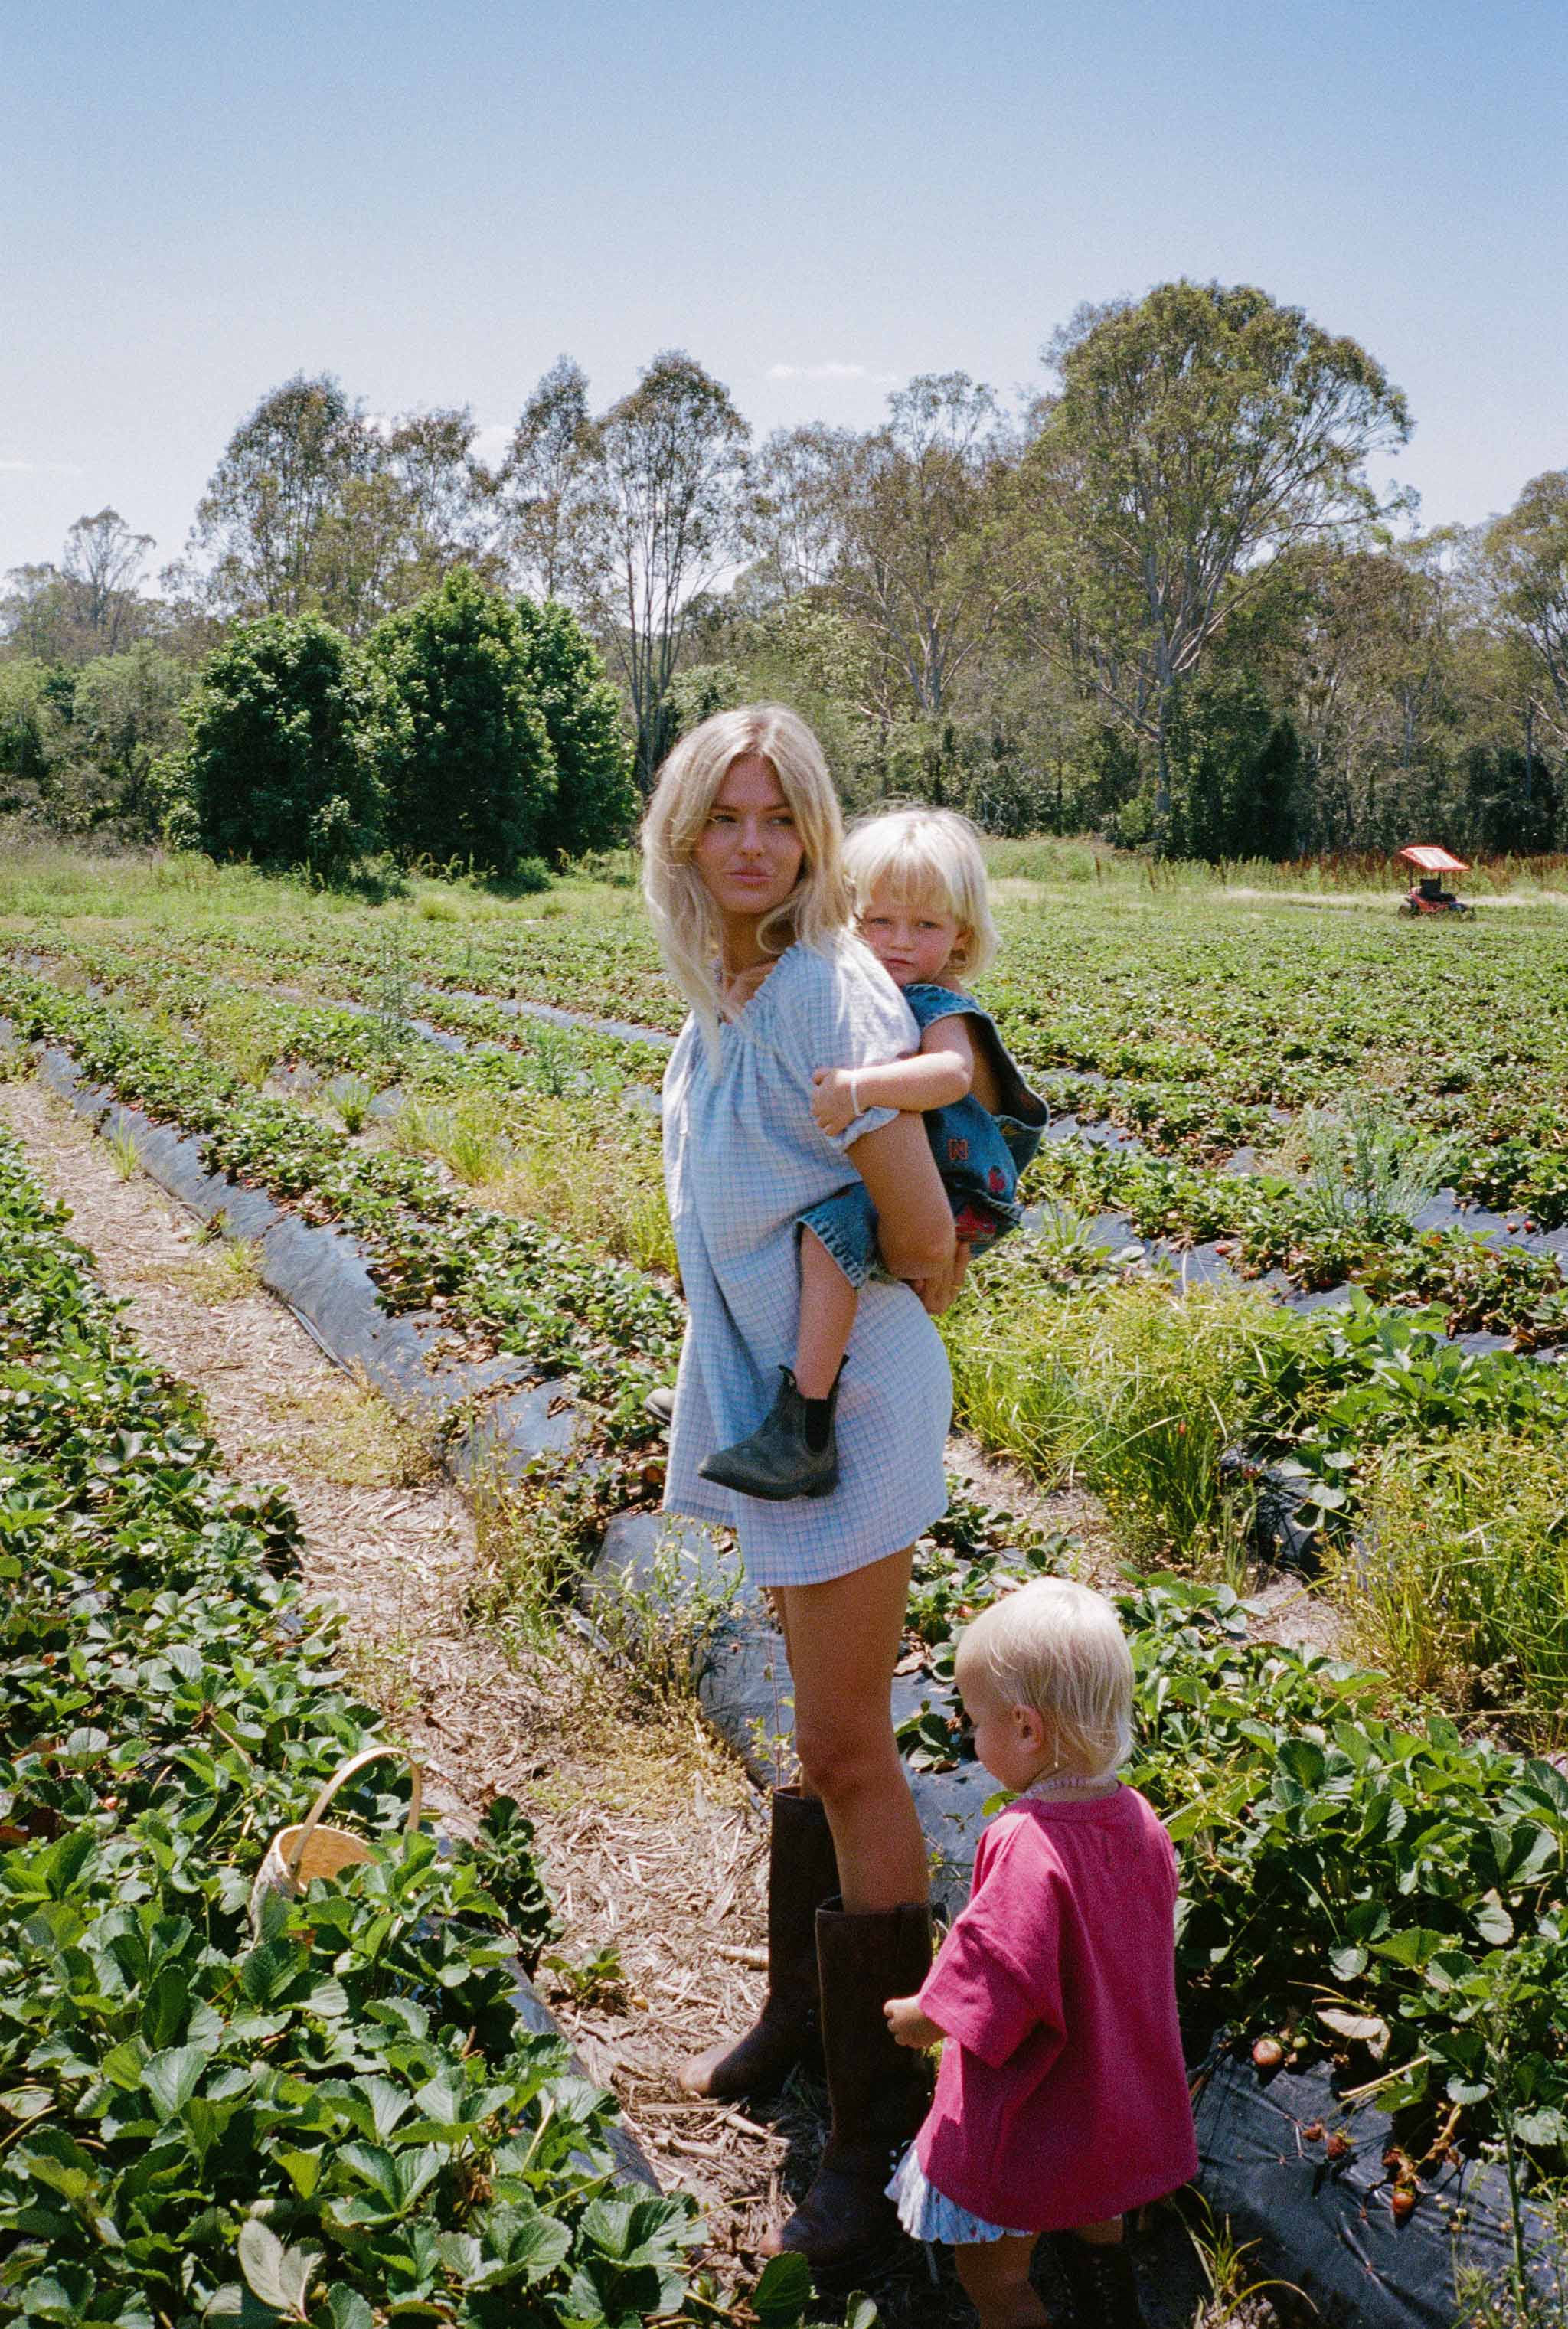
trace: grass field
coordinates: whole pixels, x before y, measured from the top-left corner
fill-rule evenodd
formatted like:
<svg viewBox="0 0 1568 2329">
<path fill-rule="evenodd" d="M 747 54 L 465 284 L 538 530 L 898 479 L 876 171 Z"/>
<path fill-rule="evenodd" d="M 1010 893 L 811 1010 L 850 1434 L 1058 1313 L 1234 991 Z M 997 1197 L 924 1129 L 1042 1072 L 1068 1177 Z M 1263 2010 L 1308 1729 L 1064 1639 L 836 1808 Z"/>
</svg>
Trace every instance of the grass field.
<svg viewBox="0 0 1568 2329">
<path fill-rule="evenodd" d="M 1353 1998 L 1388 2098 L 1432 2120 L 1452 2106 L 1560 2158 L 1568 2097 L 1568 1784 L 1547 1757 L 1567 1744 L 1568 1303 L 1552 1234 L 1568 1222 L 1568 920 L 1549 881 L 1519 871 L 1464 924 L 1405 923 L 1356 868 L 1338 889 L 1272 888 L 1256 875 L 1156 885 L 1082 845 L 1046 844 L 997 852 L 1002 960 L 987 992 L 1019 1056 L 1077 1129 L 1046 1147 L 1032 1178 L 1042 1229 L 987 1260 L 945 1323 L 962 1426 L 1046 1485 L 1076 1478 L 1098 1492 L 1126 1562 L 1140 1677 L 1141 1776 L 1183 1841 L 1189 1875 L 1183 1976 L 1208 2008 L 1321 2045 L 1302 1996 Z M 569 1377 L 609 1458 L 597 1508 L 656 1495 L 663 1456 L 641 1398 L 672 1370 L 682 1322 L 647 1089 L 663 1058 L 656 1044 L 520 1018 L 507 1003 L 548 1003 L 668 1033 L 679 1020 L 623 860 L 526 900 L 426 882 L 380 905 L 186 863 L 99 861 L 42 850 L 0 864 L 0 1007 L 21 1034 L 63 1043 L 91 1077 L 201 1138 L 209 1162 L 358 1237 L 388 1307 L 437 1311 L 468 1348 L 522 1352 Z M 934 1696 L 904 1745 L 918 1760 L 965 1751 L 944 1696 L 955 1625 L 1001 1579 L 1073 1555 L 963 1513 L 921 1552 L 911 1633 Z M 1236 1600 L 1256 1579 L 1258 1507 L 1282 1486 L 1310 1538 L 1340 1664 L 1253 1640 Z M 1206 1256 L 1213 1284 L 1183 1285 L 1182 1259 Z M 1528 1939 L 1532 1986 L 1522 1992 L 1513 1943 Z M 1327 1309 L 1280 1298 L 1340 1287 Z M 1502 2060 L 1487 2017 L 1524 2051 Z"/>
</svg>

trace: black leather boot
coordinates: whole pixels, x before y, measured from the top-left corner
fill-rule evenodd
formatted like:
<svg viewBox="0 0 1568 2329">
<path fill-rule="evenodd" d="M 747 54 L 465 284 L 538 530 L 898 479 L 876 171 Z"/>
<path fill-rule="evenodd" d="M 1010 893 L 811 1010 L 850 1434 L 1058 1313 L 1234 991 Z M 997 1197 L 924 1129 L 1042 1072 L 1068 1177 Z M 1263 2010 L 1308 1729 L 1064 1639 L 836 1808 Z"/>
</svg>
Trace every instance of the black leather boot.
<svg viewBox="0 0 1568 2329">
<path fill-rule="evenodd" d="M 771 1502 L 827 1495 L 837 1485 L 838 1469 L 834 1418 L 838 1389 L 837 1378 L 825 1401 L 809 1403 L 798 1391 L 792 1370 L 781 1366 L 782 1382 L 768 1417 L 747 1438 L 716 1453 L 698 1467 L 702 1476 L 737 1492 Z M 808 1433 L 808 1405 L 826 1408 L 826 1434 L 816 1446 Z"/>
<path fill-rule="evenodd" d="M 678 2083 L 689 2093 L 723 2098 L 765 2094 L 777 2089 L 798 2065 L 819 2071 L 822 2061 L 816 1928 L 817 1909 L 836 1892 L 838 1881 L 833 1840 L 821 1802 L 792 1787 L 775 1792 L 772 1798 L 768 1913 L 769 1986 L 757 2023 L 739 2039 L 723 2041 L 681 2068 Z"/>
<path fill-rule="evenodd" d="M 824 2050 L 832 2116 L 831 2129 L 816 2177 L 794 2214 L 764 2248 L 804 2254 L 816 2270 L 829 2273 L 857 2263 L 901 2235 L 896 2211 L 884 2191 L 899 2156 L 924 2117 L 930 2096 L 930 2070 L 925 2056 L 894 2043 L 883 2012 L 887 1998 L 918 1992 L 930 1968 L 931 1953 L 930 1907 L 920 1902 L 881 1912 L 848 1915 L 836 1903 L 818 1910 L 817 1926 Z"/>
</svg>

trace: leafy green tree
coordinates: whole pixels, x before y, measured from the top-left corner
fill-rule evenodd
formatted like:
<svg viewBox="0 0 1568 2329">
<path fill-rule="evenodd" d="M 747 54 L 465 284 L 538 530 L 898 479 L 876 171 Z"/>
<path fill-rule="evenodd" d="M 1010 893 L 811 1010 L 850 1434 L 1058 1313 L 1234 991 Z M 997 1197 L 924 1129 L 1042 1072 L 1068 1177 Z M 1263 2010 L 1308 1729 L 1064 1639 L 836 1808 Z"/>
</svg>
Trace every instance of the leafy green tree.
<svg viewBox="0 0 1568 2329">
<path fill-rule="evenodd" d="M 1156 762 L 1155 840 L 1167 846 L 1172 799 L 1168 725 L 1180 684 L 1196 672 L 1235 606 L 1262 583 L 1273 557 L 1366 521 L 1378 507 L 1364 475 L 1368 456 L 1405 440 L 1412 426 L 1405 401 L 1374 358 L 1352 339 L 1334 336 L 1257 288 L 1182 281 L 1159 286 L 1140 302 L 1082 308 L 1048 352 L 1062 382 L 1027 458 L 1025 504 L 1035 514 L 1041 590 L 1057 632 L 1072 636 L 1082 666 L 1109 710 L 1152 748 Z"/>
<path fill-rule="evenodd" d="M 483 480 L 493 500 L 497 548 L 514 581 L 542 603 L 563 597 L 572 582 L 589 423 L 587 376 L 571 357 L 563 354 L 540 382 L 523 410 L 500 470 Z"/>
<path fill-rule="evenodd" d="M 525 598 L 516 602 L 515 612 L 526 657 L 529 687 L 544 723 L 555 767 L 555 792 L 541 814 L 533 848 L 548 860 L 574 857 L 620 840 L 636 816 L 638 797 L 618 693 L 606 677 L 601 657 L 569 608 L 554 599 L 539 606 Z"/>
<path fill-rule="evenodd" d="M 6 576 L 12 588 L 0 600 L 0 636 L 20 652 L 48 663 L 78 665 L 96 656 L 116 654 L 162 625 L 164 609 L 139 593 L 139 576 L 154 538 L 132 533 L 113 508 L 79 518 L 68 531 L 61 562 L 18 566 Z"/>
<path fill-rule="evenodd" d="M 748 428 L 725 388 L 683 350 L 657 354 L 634 390 L 590 426 L 582 441 L 580 495 L 576 502 L 574 587 L 619 663 L 628 693 L 637 735 L 637 777 L 642 789 L 650 791 L 668 740 L 663 700 L 677 667 L 694 602 L 739 553 Z"/>
<path fill-rule="evenodd" d="M 1235 857 L 1282 858 L 1291 848 L 1293 795 L 1299 758 L 1299 747 L 1289 718 L 1279 718 L 1257 674 L 1242 669 L 1222 669 L 1201 674 L 1178 691 L 1167 720 L 1171 795 L 1171 853 L 1214 863 Z"/>
<path fill-rule="evenodd" d="M 99 657 L 83 666 L 75 679 L 72 726 L 78 752 L 100 770 L 109 787 L 112 813 L 117 821 L 145 835 L 156 831 L 162 803 L 151 776 L 155 762 L 183 740 L 178 710 L 193 686 L 187 667 L 144 640 L 122 654 Z"/>
<path fill-rule="evenodd" d="M 406 604 L 452 568 L 477 556 L 484 523 L 479 477 L 470 456 L 476 424 L 466 409 L 409 414 L 378 426 L 333 375 L 297 375 L 266 395 L 233 433 L 197 507 L 187 566 L 165 579 L 191 586 L 217 614 L 243 618 L 319 611 L 358 637 L 389 609 Z"/>
<path fill-rule="evenodd" d="M 382 839 L 386 761 L 397 738 L 397 717 L 379 670 L 351 641 L 317 615 L 269 617 L 238 628 L 209 661 L 188 713 L 191 742 L 185 766 L 200 846 L 218 859 L 248 857 L 266 866 L 303 866 L 322 880 L 338 879 Z"/>
<path fill-rule="evenodd" d="M 33 657 L 18 656 L 0 662 L 0 807 L 12 810 L 32 798 L 47 774 L 53 715 L 47 687 L 48 666 Z"/>
<path fill-rule="evenodd" d="M 1526 485 L 1513 510 L 1488 528 L 1486 544 L 1493 567 L 1499 618 L 1533 677 L 1535 711 L 1568 741 L 1568 469 L 1542 474 Z"/>
<path fill-rule="evenodd" d="M 512 873 L 521 858 L 538 853 L 556 796 L 556 766 L 546 721 L 534 693 L 534 656 L 518 611 L 502 593 L 486 588 L 471 570 L 458 569 L 411 607 L 385 619 L 373 636 L 372 649 L 401 706 L 404 721 L 391 787 L 387 834 L 400 852 L 442 863 L 456 860 L 502 878 Z"/>
</svg>

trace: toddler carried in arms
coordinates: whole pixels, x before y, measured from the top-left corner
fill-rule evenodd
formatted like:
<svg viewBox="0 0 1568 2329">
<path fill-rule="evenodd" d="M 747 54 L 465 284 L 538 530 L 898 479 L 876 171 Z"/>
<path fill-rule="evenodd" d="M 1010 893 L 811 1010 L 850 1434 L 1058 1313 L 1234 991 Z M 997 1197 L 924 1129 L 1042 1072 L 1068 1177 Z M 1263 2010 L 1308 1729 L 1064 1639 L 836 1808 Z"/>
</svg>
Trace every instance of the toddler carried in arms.
<svg viewBox="0 0 1568 2329">
<path fill-rule="evenodd" d="M 958 1241 L 976 1256 L 1020 1221 L 1016 1185 L 1049 1121 L 1048 1108 L 1025 1083 L 988 1014 L 967 990 L 996 957 L 997 939 L 978 834 L 968 820 L 948 810 L 912 808 L 876 816 L 850 833 L 845 860 L 856 898 L 858 933 L 902 992 L 921 1032 L 920 1051 L 909 1058 L 853 1070 L 829 1064 L 817 1070 L 812 1113 L 824 1134 L 839 1136 L 867 1108 L 884 1108 L 922 1114 L 939 1171 L 952 1202 Z M 876 1214 L 858 1177 L 805 1214 L 800 1222 L 801 1296 L 796 1354 L 769 1415 L 749 1438 L 716 1453 L 701 1466 L 703 1476 L 740 1493 L 774 1501 L 828 1495 L 839 1479 L 833 1413 L 861 1287 L 876 1260 Z"/>
</svg>

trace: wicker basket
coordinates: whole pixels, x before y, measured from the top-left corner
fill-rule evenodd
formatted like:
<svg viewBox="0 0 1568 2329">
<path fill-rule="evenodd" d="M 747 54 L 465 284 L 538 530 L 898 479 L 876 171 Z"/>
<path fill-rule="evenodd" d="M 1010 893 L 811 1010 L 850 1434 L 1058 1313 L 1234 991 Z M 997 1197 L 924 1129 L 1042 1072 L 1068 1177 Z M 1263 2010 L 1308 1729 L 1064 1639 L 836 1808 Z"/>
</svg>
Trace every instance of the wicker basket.
<svg viewBox="0 0 1568 2329">
<path fill-rule="evenodd" d="M 249 1910 L 253 1929 L 260 1935 L 265 1898 L 273 1891 L 297 1898 L 313 1880 L 335 1878 L 348 1867 L 368 1862 L 373 1855 L 367 1843 L 351 1831 L 323 1824 L 323 1815 L 338 1790 L 367 1766 L 380 1759 L 403 1760 L 401 1750 L 388 1744 L 366 1749 L 345 1763 L 324 1785 L 303 1821 L 282 1828 L 271 1838 L 251 1889 Z M 418 1827 L 422 1800 L 422 1771 L 420 1764 L 410 1762 L 411 1798 L 405 1833 L 413 1834 Z"/>
</svg>

